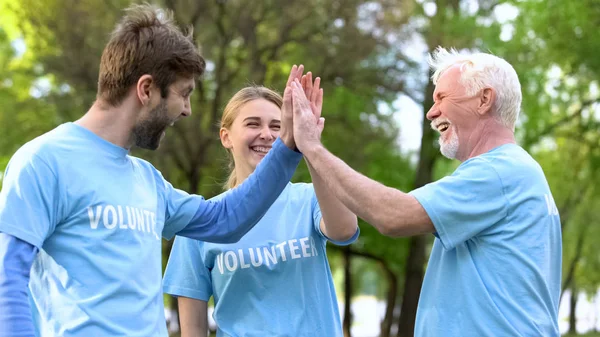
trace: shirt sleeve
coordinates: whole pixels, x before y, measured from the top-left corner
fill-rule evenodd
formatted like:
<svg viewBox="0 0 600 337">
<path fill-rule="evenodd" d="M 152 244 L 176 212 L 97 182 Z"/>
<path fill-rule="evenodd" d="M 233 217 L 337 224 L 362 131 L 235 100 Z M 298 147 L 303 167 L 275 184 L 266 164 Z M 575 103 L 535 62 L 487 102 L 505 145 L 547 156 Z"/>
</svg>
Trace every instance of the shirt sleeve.
<svg viewBox="0 0 600 337">
<path fill-rule="evenodd" d="M 41 248 L 45 240 L 54 230 L 59 218 L 59 194 L 57 177 L 49 165 L 38 156 L 20 149 L 11 159 L 4 173 L 2 189 L 0 193 L 0 231 L 12 235 L 37 247 Z"/>
<path fill-rule="evenodd" d="M 208 242 L 221 243 L 235 243 L 252 228 L 262 217 L 285 188 L 291 179 L 302 157 L 300 153 L 289 149 L 278 137 L 271 150 L 259 164 L 256 169 L 243 183 L 229 191 L 223 198 L 212 200 L 199 199 L 198 207 L 191 212 L 189 207 L 182 208 L 176 206 L 189 197 L 177 197 L 178 202 L 169 201 L 169 218 L 167 222 L 172 223 L 174 217 L 180 225 L 185 225 L 175 234 Z M 186 210 L 186 215 L 182 216 L 176 210 Z M 170 199 L 174 199 L 172 193 Z"/>
<path fill-rule="evenodd" d="M 175 188 L 161 176 L 162 182 L 165 188 L 164 199 L 166 205 L 165 222 L 163 229 L 162 236 L 167 239 L 171 239 L 178 232 L 190 223 L 199 210 L 203 208 L 202 204 L 206 202 L 202 196 L 190 194 L 180 189 Z"/>
<path fill-rule="evenodd" d="M 203 252 L 203 242 L 196 240 L 179 236 L 176 236 L 169 258 L 165 272 L 163 283 L 163 288 L 164 292 L 175 296 L 182 296 L 204 301 L 208 301 L 212 294 L 212 282 L 210 272 L 204 263 Z"/>
<path fill-rule="evenodd" d="M 309 186 L 308 193 L 309 191 L 308 197 L 311 198 L 311 201 L 313 213 L 313 226 L 315 231 L 322 237 L 326 240 L 336 245 L 340 246 L 344 246 L 349 245 L 355 242 L 358 238 L 360 234 L 360 229 L 357 225 L 357 229 L 354 235 L 349 239 L 344 241 L 340 241 L 334 240 L 326 236 L 322 231 L 320 225 L 322 215 L 318 199 L 314 190 L 314 184 L 308 184 Z"/>
<path fill-rule="evenodd" d="M 28 285 L 31 266 L 38 251 L 37 247 L 31 244 L 6 233 L 0 233 L 0 336 L 29 337 L 35 336 L 33 321 L 29 304 L 28 291 Z"/>
<path fill-rule="evenodd" d="M 431 219 L 436 230 L 436 234 L 445 249 L 451 249 L 493 226 L 506 216 L 508 212 L 508 201 L 505 195 L 501 178 L 492 165 L 483 159 L 474 158 L 462 164 L 454 174 L 410 192 L 421 204 Z"/>
</svg>

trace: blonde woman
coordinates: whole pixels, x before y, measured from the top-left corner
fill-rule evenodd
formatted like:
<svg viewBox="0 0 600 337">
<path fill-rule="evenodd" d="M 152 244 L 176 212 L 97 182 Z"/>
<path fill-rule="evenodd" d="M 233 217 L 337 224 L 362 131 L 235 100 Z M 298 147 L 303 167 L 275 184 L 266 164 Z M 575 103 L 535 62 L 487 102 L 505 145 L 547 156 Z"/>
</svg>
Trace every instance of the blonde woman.
<svg viewBox="0 0 600 337">
<path fill-rule="evenodd" d="M 180 237 L 175 240 L 164 278 L 164 291 L 179 297 L 180 322 L 182 337 L 207 336 L 207 303 L 212 295 L 215 305 L 213 317 L 218 327 L 217 336 L 307 336 L 342 336 L 341 325 L 335 291 L 325 249 L 327 240 L 341 246 L 355 242 L 359 234 L 356 215 L 352 213 L 328 192 L 318 176 L 312 175 L 313 183 L 289 183 L 257 225 L 235 244 L 216 244 Z M 222 144 L 232 155 L 233 167 L 225 188 L 230 190 L 241 183 L 254 171 L 271 147 L 279 132 L 283 109 L 291 109 L 291 88 L 286 88 L 285 104 L 280 95 L 266 87 L 253 86 L 242 89 L 231 98 L 223 113 L 220 134 Z M 312 77 L 309 73 L 303 77 L 306 94 L 311 100 L 315 109 L 321 109 L 322 95 L 317 77 L 313 88 Z M 302 71 L 294 68 L 292 72 Z M 221 198 L 226 192 L 216 198 Z"/>
</svg>

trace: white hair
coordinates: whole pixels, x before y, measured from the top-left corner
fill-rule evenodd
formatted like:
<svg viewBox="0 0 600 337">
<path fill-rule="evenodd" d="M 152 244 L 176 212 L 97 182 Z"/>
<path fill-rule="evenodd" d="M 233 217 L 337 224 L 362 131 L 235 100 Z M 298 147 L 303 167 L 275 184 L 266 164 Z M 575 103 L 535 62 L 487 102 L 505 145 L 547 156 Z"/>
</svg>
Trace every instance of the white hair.
<svg viewBox="0 0 600 337">
<path fill-rule="evenodd" d="M 517 74 L 513 67 L 505 60 L 494 55 L 483 53 L 477 53 L 459 52 L 454 49 L 447 50 L 441 47 L 437 47 L 435 51 L 429 56 L 429 64 L 434 72 L 432 76 L 432 80 L 435 85 L 444 71 L 455 65 L 460 64 L 461 76 L 460 81 L 465 87 L 467 95 L 472 96 L 485 88 L 493 88 L 496 93 L 496 101 L 493 106 L 495 114 L 500 120 L 503 125 L 514 131 L 515 125 L 519 115 L 522 98 L 521 87 Z"/>
</svg>

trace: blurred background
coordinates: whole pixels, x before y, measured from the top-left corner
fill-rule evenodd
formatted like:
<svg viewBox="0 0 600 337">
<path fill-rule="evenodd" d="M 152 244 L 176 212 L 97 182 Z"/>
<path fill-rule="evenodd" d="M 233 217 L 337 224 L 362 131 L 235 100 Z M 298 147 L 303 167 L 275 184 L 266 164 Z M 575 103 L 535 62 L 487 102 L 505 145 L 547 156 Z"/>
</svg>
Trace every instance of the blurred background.
<svg viewBox="0 0 600 337">
<path fill-rule="evenodd" d="M 184 123 L 178 123 L 156 153 L 134 149 L 134 154 L 150 160 L 176 187 L 209 197 L 221 192 L 227 166 L 226 153 L 218 140 L 218 123 L 224 106 L 233 93 L 249 83 L 262 84 L 282 92 L 291 65 L 301 63 L 321 78 L 325 93 L 324 115 L 328 121 L 322 138 L 327 147 L 355 169 L 387 185 L 407 191 L 451 173 L 459 163 L 440 156 L 436 136 L 423 116 L 432 104 L 432 87 L 426 54 L 439 45 L 459 49 L 476 49 L 502 56 L 515 66 L 522 84 L 523 106 L 517 129 L 518 142 L 540 162 L 549 180 L 562 220 L 564 250 L 560 321 L 561 334 L 600 336 L 600 255 L 598 251 L 600 190 L 594 184 L 600 172 L 600 85 L 600 36 L 596 33 L 600 22 L 600 0 L 385 0 L 377 1 L 355 0 L 167 0 L 154 3 L 173 10 L 180 26 L 193 26 L 196 40 L 207 62 L 207 73 L 200 79 L 192 98 L 193 116 Z M 131 0 L 0 0 L 0 177 L 11 155 L 24 143 L 62 123 L 80 118 L 94 101 L 101 52 L 117 19 Z M 418 298 L 433 235 L 390 240 L 363 222 L 359 241 L 348 247 L 327 246 L 346 337 L 412 337 Z M 165 309 L 170 332 L 178 334 L 176 300 L 165 295 Z M 293 180 L 311 181 L 306 166 L 302 163 Z M 163 241 L 163 264 L 167 260 L 172 242 Z"/>
</svg>

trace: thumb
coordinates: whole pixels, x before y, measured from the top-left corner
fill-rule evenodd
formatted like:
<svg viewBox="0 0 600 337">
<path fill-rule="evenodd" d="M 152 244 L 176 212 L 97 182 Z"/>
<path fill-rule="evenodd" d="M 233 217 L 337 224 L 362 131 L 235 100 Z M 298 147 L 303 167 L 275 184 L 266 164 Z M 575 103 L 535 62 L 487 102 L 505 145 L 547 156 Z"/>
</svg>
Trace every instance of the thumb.
<svg viewBox="0 0 600 337">
<path fill-rule="evenodd" d="M 285 91 L 284 89 L 283 102 L 284 106 L 287 105 L 291 106 L 292 102 L 292 89 L 290 86 L 286 86 Z"/>
<path fill-rule="evenodd" d="M 291 118 L 291 116 L 293 109 L 292 93 L 292 89 L 290 86 L 286 86 L 283 97 L 282 105 L 281 109 L 283 118 Z"/>
<path fill-rule="evenodd" d="M 317 124 L 319 131 L 322 132 L 324 128 L 325 120 L 325 118 L 324 117 L 320 117 Z"/>
</svg>

